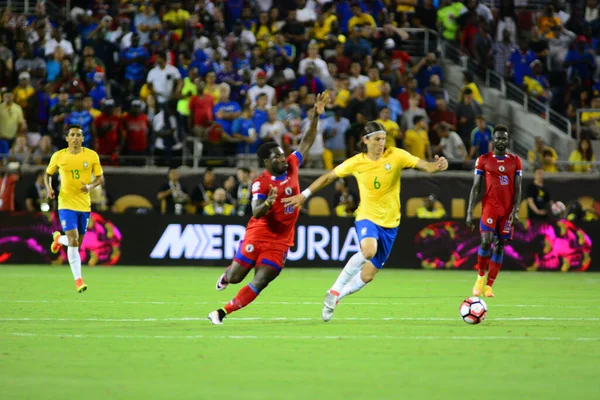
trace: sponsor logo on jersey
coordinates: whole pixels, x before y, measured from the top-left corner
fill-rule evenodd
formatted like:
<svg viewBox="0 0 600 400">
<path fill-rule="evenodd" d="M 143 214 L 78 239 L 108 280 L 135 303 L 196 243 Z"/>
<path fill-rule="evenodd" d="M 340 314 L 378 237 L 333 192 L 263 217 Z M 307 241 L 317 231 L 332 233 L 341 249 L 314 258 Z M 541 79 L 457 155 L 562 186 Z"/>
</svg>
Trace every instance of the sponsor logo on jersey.
<svg viewBox="0 0 600 400">
<path fill-rule="evenodd" d="M 501 165 L 500 167 L 499 165 L 499 170 L 500 172 L 504 172 L 505 171 L 505 167 Z"/>
<path fill-rule="evenodd" d="M 386 165 L 385 163 L 385 168 L 386 170 L 390 170 L 391 168 L 391 166 L 388 162 Z"/>
<path fill-rule="evenodd" d="M 88 163 L 86 162 L 84 162 L 83 165 L 84 168 L 88 168 Z"/>
<path fill-rule="evenodd" d="M 287 196 L 288 194 L 288 196 L 292 194 L 292 188 L 290 187 L 286 187 L 284 191 Z"/>
</svg>

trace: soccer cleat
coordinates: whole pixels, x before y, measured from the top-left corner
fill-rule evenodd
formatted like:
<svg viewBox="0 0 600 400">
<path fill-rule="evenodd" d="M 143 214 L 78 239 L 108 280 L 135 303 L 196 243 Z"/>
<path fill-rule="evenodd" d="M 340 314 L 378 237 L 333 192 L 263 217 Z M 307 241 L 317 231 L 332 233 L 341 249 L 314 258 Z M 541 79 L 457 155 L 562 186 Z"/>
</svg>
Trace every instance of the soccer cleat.
<svg viewBox="0 0 600 400">
<path fill-rule="evenodd" d="M 486 285 L 484 289 L 484 297 L 495 297 L 495 295 L 491 286 L 487 285 Z"/>
<path fill-rule="evenodd" d="M 75 281 L 77 293 L 81 293 L 87 290 L 87 286 L 84 282 L 82 278 L 80 278 Z"/>
<path fill-rule="evenodd" d="M 480 297 L 482 293 L 484 285 L 485 280 L 484 277 L 478 275 L 475 285 L 473 287 L 472 292 L 473 296 Z"/>
<path fill-rule="evenodd" d="M 224 277 L 225 279 L 226 273 L 223 273 L 219 278 L 216 284 L 216 290 L 220 291 L 225 290 L 228 285 L 228 283 L 223 282 Z"/>
<path fill-rule="evenodd" d="M 324 306 L 322 310 L 322 318 L 324 322 L 328 322 L 332 317 L 338 302 L 338 298 L 339 294 L 332 291 L 328 291 L 325 298 L 324 302 Z"/>
<path fill-rule="evenodd" d="M 51 252 L 54 254 L 58 253 L 60 251 L 61 245 L 58 241 L 61 235 L 62 234 L 58 231 L 55 231 L 53 234 L 53 240 L 51 246 Z"/>
<path fill-rule="evenodd" d="M 216 310 L 208 314 L 207 319 L 213 324 L 218 325 L 223 324 L 223 320 L 225 316 L 220 314 L 224 314 L 224 312 L 220 313 L 220 310 Z"/>
</svg>

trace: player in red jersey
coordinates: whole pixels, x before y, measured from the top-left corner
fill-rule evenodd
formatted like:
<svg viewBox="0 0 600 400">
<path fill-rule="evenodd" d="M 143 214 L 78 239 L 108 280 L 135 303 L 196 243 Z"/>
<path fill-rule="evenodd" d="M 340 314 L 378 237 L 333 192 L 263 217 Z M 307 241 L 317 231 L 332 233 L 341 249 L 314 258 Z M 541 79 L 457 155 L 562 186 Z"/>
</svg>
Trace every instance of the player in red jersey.
<svg viewBox="0 0 600 400">
<path fill-rule="evenodd" d="M 478 277 L 473 289 L 473 296 L 479 296 L 483 293 L 484 297 L 494 297 L 492 286 L 498 274 L 502 264 L 505 241 L 512 239 L 513 225 L 517 218 L 521 199 L 522 165 L 520 158 L 516 155 L 506 151 L 508 144 L 508 128 L 502 124 L 494 127 L 493 142 L 494 151 L 481 156 L 476 160 L 474 182 L 470 194 L 466 223 L 469 228 L 474 229 L 473 212 L 482 184 L 482 178 L 485 179 L 486 187 L 482 202 L 482 214 L 480 222 L 481 244 L 478 253 Z M 488 263 L 490 264 L 487 280 L 484 288 L 484 280 Z M 493 251 L 490 249 L 494 240 Z"/>
<path fill-rule="evenodd" d="M 317 96 L 310 128 L 303 136 L 297 150 L 287 157 L 279 144 L 275 142 L 268 142 L 260 146 L 257 155 L 265 167 L 265 172 L 252 183 L 252 217 L 247 226 L 245 236 L 241 242 L 232 263 L 216 283 L 216 290 L 224 290 L 228 285 L 241 282 L 253 267 L 256 271 L 252 282 L 240 289 L 236 296 L 222 308 L 210 313 L 207 318 L 214 324 L 221 324 L 225 316 L 246 306 L 254 300 L 280 273 L 284 265 L 289 247 L 294 246 L 294 232 L 300 209 L 284 206 L 281 199 L 300 194 L 298 171 L 304 157 L 308 152 L 315 140 L 319 117 L 323 112 L 328 97 L 326 92 Z"/>
</svg>

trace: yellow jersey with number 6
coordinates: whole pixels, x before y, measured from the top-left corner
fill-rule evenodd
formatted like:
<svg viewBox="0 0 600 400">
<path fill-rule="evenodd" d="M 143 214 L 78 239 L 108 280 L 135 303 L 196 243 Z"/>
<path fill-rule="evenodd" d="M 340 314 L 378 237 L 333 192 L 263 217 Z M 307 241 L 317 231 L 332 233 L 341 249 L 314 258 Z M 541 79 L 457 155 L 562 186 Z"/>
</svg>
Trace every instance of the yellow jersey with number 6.
<svg viewBox="0 0 600 400">
<path fill-rule="evenodd" d="M 401 187 L 400 180 L 402 170 L 406 168 L 414 168 L 420 159 L 402 149 L 394 148 L 387 148 L 380 159 L 375 161 L 368 158 L 365 153 L 357 154 L 334 169 L 336 176 L 342 178 L 352 174 L 356 179 L 359 187 L 360 203 L 356 215 L 356 220 L 368 220 L 384 228 L 393 228 L 398 226 L 400 222 L 400 195 Z"/>
<path fill-rule="evenodd" d="M 60 192 L 58 196 L 58 210 L 62 209 L 87 212 L 91 211 L 91 202 L 89 193 L 83 193 L 81 190 L 83 186 L 92 182 L 92 174 L 96 177 L 101 176 L 103 173 L 98 154 L 93 150 L 83 147 L 80 153 L 75 155 L 70 153 L 68 149 L 64 149 L 54 153 L 46 170 L 47 174 L 53 175 L 58 168 L 61 180 Z"/>
</svg>

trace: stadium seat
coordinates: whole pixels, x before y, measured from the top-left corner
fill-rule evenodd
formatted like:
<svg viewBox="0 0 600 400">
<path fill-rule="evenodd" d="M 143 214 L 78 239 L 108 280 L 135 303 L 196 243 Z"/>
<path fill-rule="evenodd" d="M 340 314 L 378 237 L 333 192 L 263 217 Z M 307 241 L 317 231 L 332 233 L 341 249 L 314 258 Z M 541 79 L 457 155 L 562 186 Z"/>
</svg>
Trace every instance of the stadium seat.
<svg viewBox="0 0 600 400">
<path fill-rule="evenodd" d="M 402 210 L 402 214 L 408 217 L 416 217 L 417 213 L 417 209 L 423 204 L 423 198 L 419 197 L 415 197 L 408 200 L 406 204 L 406 209 Z M 440 201 L 436 201 L 434 208 L 437 209 L 444 209 L 443 205 Z"/>
<path fill-rule="evenodd" d="M 308 205 L 308 212 L 310 216 L 330 216 L 331 212 L 327 200 L 322 197 L 318 196 L 310 199 Z"/>
<path fill-rule="evenodd" d="M 465 218 L 465 199 L 452 199 L 451 206 L 451 214 L 452 218 Z"/>
<path fill-rule="evenodd" d="M 152 209 L 153 207 L 152 203 L 144 197 L 139 195 L 126 195 L 116 200 L 113 206 L 113 212 L 117 213 L 121 213 L 125 212 L 128 208 L 143 208 Z"/>
</svg>

